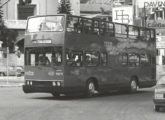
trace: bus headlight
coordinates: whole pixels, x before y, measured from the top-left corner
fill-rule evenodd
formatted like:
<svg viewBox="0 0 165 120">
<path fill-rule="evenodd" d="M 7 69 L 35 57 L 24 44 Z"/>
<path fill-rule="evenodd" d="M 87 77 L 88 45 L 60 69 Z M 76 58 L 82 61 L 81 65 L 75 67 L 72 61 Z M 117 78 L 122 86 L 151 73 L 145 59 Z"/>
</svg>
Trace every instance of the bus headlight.
<svg viewBox="0 0 165 120">
<path fill-rule="evenodd" d="M 34 84 L 32 83 L 34 82 L 30 81 L 30 85 Z"/>
<path fill-rule="evenodd" d="M 30 84 L 29 81 L 26 81 L 26 84 L 29 85 Z"/>
<path fill-rule="evenodd" d="M 159 93 L 155 93 L 155 98 L 158 99 L 163 99 L 163 94 Z"/>
<path fill-rule="evenodd" d="M 56 82 L 52 82 L 52 85 L 55 86 L 56 86 Z"/>
<path fill-rule="evenodd" d="M 59 80 L 57 83 L 57 86 L 61 86 L 61 84 Z"/>
</svg>

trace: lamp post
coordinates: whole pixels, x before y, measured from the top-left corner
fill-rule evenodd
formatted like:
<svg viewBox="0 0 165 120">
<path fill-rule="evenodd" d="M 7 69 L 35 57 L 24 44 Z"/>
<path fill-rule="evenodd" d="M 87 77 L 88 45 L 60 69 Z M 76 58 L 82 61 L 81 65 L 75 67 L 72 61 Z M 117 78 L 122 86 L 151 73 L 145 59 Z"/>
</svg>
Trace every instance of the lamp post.
<svg viewBox="0 0 165 120">
<path fill-rule="evenodd" d="M 145 1 L 144 4 L 144 27 L 146 27 L 146 12 Z"/>
<path fill-rule="evenodd" d="M 7 85 L 9 80 L 8 79 L 9 74 L 8 69 L 9 63 L 8 59 L 9 47 L 7 45 L 7 59 L 6 57 L 7 61 L 6 65 L 7 71 L 6 70 L 7 74 Z"/>
<path fill-rule="evenodd" d="M 45 0 L 45 13 L 47 16 L 47 0 Z"/>
</svg>

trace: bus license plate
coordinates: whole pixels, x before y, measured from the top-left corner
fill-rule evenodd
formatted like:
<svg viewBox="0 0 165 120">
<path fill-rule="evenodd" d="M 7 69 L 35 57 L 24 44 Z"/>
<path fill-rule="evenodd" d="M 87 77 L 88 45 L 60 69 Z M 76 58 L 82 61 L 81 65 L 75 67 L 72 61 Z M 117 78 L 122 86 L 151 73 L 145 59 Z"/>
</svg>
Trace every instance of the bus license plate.
<svg viewBox="0 0 165 120">
<path fill-rule="evenodd" d="M 155 98 L 156 97 L 158 99 L 163 99 L 164 97 L 164 95 L 162 94 L 156 94 Z"/>
</svg>

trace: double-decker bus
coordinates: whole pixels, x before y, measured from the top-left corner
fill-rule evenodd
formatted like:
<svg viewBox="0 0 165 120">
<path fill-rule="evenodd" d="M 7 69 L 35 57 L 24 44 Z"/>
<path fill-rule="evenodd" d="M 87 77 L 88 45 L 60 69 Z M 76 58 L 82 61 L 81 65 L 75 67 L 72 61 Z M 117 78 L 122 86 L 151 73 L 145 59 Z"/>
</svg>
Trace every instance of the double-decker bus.
<svg viewBox="0 0 165 120">
<path fill-rule="evenodd" d="M 61 14 L 56 15 L 34 16 L 28 18 L 28 22 L 25 37 L 25 84 L 22 86 L 25 93 L 43 92 L 50 93 L 54 96 L 58 96 L 61 94 L 85 93 L 88 97 L 100 92 L 115 90 L 128 90 L 132 92 L 136 92 L 138 88 L 142 88 L 154 86 L 156 81 L 156 66 L 155 62 L 156 50 L 155 30 L 150 28 L 135 26 L 124 24 L 115 23 L 97 19 L 91 19 L 83 17 Z"/>
</svg>

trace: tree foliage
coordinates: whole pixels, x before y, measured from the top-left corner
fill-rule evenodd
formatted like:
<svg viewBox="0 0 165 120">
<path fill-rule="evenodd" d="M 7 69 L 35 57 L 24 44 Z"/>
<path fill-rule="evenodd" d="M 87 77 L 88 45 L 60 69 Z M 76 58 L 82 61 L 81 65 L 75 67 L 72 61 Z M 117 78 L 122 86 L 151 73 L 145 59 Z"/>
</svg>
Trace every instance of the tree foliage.
<svg viewBox="0 0 165 120">
<path fill-rule="evenodd" d="M 69 0 L 60 0 L 60 3 L 58 7 L 58 13 L 71 14 L 71 4 Z"/>
<path fill-rule="evenodd" d="M 2 47 L 5 47 L 3 48 L 8 47 L 9 47 L 9 51 L 12 52 L 14 51 L 14 44 L 16 40 L 16 38 L 18 34 L 16 31 L 9 29 L 5 26 L 3 18 L 3 12 L 2 7 L 4 6 L 0 5 L 0 41 L 4 42 L 2 43 Z M 0 0 L 0 4 L 1 2 L 1 0 Z"/>
</svg>

